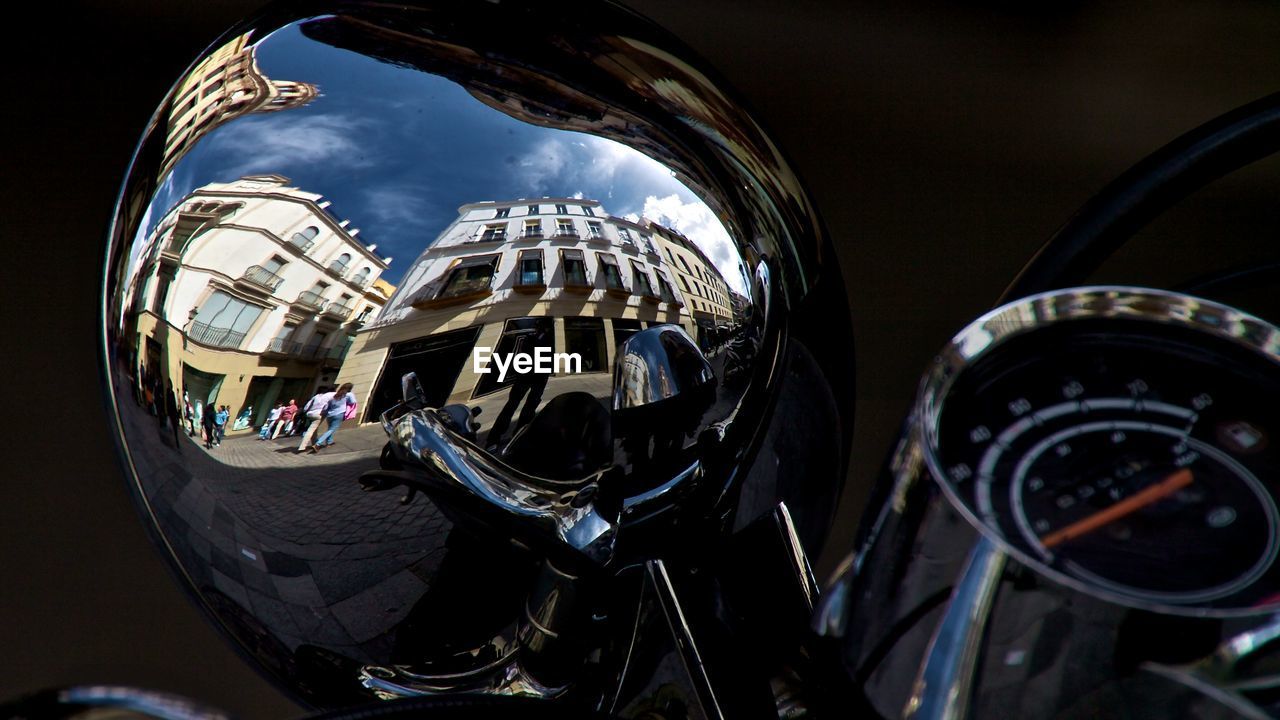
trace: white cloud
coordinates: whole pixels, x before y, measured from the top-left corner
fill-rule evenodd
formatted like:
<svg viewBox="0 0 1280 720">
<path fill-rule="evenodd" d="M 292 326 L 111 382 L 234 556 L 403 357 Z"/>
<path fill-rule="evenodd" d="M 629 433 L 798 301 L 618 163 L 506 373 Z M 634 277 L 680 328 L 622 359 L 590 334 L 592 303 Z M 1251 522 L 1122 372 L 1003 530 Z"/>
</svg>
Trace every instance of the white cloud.
<svg viewBox="0 0 1280 720">
<path fill-rule="evenodd" d="M 730 286 L 742 294 L 746 291 L 739 270 L 740 257 L 735 245 L 719 220 L 705 203 L 698 201 L 683 202 L 678 195 L 673 193 L 660 198 L 652 195 L 646 196 L 642 216 L 683 233 L 708 256 Z"/>
<path fill-rule="evenodd" d="M 276 172 L 305 165 L 325 164 L 335 169 L 354 170 L 373 166 L 376 160 L 368 155 L 369 146 L 357 140 L 369 132 L 367 120 L 337 115 L 309 115 L 299 118 L 281 115 L 248 117 L 231 122 L 211 135 L 205 149 L 211 165 L 217 167 L 217 174 L 236 177 L 257 172 Z"/>
<path fill-rule="evenodd" d="M 375 230 L 389 225 L 417 227 L 424 227 L 432 220 L 430 212 L 433 208 L 427 188 L 414 186 L 404 186 L 385 188 L 372 188 L 364 191 L 364 204 L 361 221 L 369 223 L 369 227 Z M 424 243 L 432 239 L 425 238 Z"/>
<path fill-rule="evenodd" d="M 583 136 L 573 139 L 563 136 L 546 138 L 517 158 L 515 164 L 519 180 L 530 195 L 564 195 L 568 186 L 587 187 L 593 200 L 612 196 L 615 183 L 623 180 L 632 185 L 666 188 L 672 186 L 673 176 L 662 164 L 627 146 L 609 139 L 592 136 Z"/>
</svg>

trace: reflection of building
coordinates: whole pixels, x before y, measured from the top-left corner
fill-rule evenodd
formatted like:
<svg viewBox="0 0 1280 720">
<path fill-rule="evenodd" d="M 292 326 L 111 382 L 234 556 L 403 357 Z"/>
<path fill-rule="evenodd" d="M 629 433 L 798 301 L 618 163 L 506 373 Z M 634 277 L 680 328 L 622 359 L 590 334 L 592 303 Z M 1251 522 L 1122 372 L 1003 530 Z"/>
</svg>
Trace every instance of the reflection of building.
<svg viewBox="0 0 1280 720">
<path fill-rule="evenodd" d="M 731 323 L 734 317 L 729 287 L 716 267 L 703 251 L 681 233 L 649 221 L 646 226 L 652 233 L 668 266 L 672 269 L 685 299 L 685 309 L 692 317 L 697 326 L 697 334 L 700 344 L 706 345 L 708 335 L 714 335 L 717 327 Z"/>
<path fill-rule="evenodd" d="M 138 357 L 148 370 L 166 375 L 178 390 L 187 389 L 193 402 L 227 404 L 237 417 L 252 405 L 252 423 L 259 423 L 274 402 L 308 398 L 317 384 L 331 378 L 345 357 L 355 330 L 373 319 L 394 289 L 379 278 L 388 264 L 355 237 L 360 231 L 331 215 L 322 196 L 287 186 L 288 180 L 278 175 L 248 176 L 232 183 L 207 185 L 191 193 L 163 217 L 145 243 L 126 300 L 138 339 Z"/>
<path fill-rule="evenodd" d="M 310 83 L 274 80 L 263 75 L 257 64 L 249 33 L 238 36 L 209 54 L 185 76 L 175 93 L 168 118 L 164 155 L 160 169 L 161 177 L 203 136 L 222 123 L 248 113 L 276 111 L 301 106 L 313 100 L 318 92 L 316 86 Z"/>
<path fill-rule="evenodd" d="M 584 373 L 610 373 L 617 343 L 650 324 L 674 323 L 696 333 L 694 316 L 653 238 L 655 226 L 608 215 L 597 201 L 567 198 L 541 198 L 498 202 L 480 202 L 461 206 L 458 216 L 418 258 L 376 322 L 360 330 L 339 380 L 353 382 L 374 415 L 399 398 L 401 374 L 410 370 L 418 373 L 433 403 L 467 402 L 505 387 L 495 376 L 471 373 L 472 348 L 480 345 L 502 353 L 515 352 L 526 337 L 549 325 L 555 352 L 579 353 Z"/>
</svg>

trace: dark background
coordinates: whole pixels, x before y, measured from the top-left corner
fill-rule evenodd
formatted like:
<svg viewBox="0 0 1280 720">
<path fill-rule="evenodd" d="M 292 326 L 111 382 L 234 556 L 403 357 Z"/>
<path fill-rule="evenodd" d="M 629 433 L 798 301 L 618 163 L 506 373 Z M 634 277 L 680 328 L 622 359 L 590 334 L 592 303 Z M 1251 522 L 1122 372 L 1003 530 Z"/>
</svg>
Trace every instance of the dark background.
<svg viewBox="0 0 1280 720">
<path fill-rule="evenodd" d="M 819 568 L 826 572 L 848 547 L 863 493 L 892 442 L 920 371 L 949 335 L 990 304 L 1033 250 L 1093 192 L 1146 153 L 1221 112 L 1280 88 L 1280 5 L 1268 2 L 985 3 L 758 1 L 637 0 L 631 4 L 688 42 L 738 88 L 795 163 L 838 242 L 859 344 L 856 452 L 839 522 Z M 114 682 L 174 690 L 248 717 L 287 717 L 298 710 L 240 662 L 178 590 L 141 529 L 115 462 L 101 405 L 96 360 L 96 298 L 104 238 L 119 181 L 147 118 L 188 62 L 230 24 L 256 9 L 257 1 L 98 1 L 41 5 L 24 21 L 8 15 L 5 101 L 5 287 L 4 448 L 14 467 L 0 489 L 0 697 L 67 682 Z M 1265 163 L 1208 188 L 1141 236 L 1103 279 L 1156 284 L 1218 266 L 1226 259 L 1277 255 L 1276 169 Z"/>
</svg>

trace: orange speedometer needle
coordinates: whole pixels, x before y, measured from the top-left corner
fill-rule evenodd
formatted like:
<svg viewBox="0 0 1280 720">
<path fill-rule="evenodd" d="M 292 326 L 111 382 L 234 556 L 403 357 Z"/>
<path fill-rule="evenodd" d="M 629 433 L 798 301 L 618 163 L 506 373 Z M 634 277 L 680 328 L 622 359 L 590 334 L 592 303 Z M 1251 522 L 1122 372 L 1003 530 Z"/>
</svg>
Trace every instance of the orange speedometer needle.
<svg viewBox="0 0 1280 720">
<path fill-rule="evenodd" d="M 1184 468 L 1173 473 L 1159 482 L 1119 502 L 1041 538 L 1042 545 L 1047 549 L 1054 547 L 1062 543 L 1089 533 L 1171 495 L 1191 484 L 1193 480 L 1193 473 L 1188 469 Z"/>
</svg>

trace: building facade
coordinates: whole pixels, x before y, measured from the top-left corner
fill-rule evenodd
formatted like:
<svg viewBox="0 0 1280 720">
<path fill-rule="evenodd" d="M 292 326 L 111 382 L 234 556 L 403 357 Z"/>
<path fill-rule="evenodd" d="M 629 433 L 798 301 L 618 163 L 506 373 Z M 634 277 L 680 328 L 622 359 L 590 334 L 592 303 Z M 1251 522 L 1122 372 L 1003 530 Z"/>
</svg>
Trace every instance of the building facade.
<svg viewBox="0 0 1280 720">
<path fill-rule="evenodd" d="M 361 329 L 339 379 L 352 382 L 369 412 L 363 418 L 368 421 L 399 399 L 401 374 L 416 371 L 434 405 L 452 402 L 472 403 L 507 387 L 492 374 L 475 373 L 471 357 L 475 347 L 488 347 L 499 353 L 511 352 L 525 335 L 539 331 L 552 340 L 554 351 L 581 355 L 583 374 L 593 375 L 607 388 L 618 343 L 648 325 L 673 323 L 695 334 L 696 322 L 655 239 L 654 225 L 609 215 L 597 200 L 545 197 L 463 205 L 456 219 L 419 255 L 376 321 Z"/>
<path fill-rule="evenodd" d="M 648 220 L 644 225 L 650 231 L 685 299 L 685 309 L 690 315 L 697 329 L 691 332 L 705 349 L 722 339 L 720 328 L 735 321 L 731 290 L 720 272 L 702 249 L 681 233 Z"/>
<path fill-rule="evenodd" d="M 164 216 L 149 235 L 136 262 L 126 302 L 142 373 L 161 374 L 196 404 L 228 405 L 237 421 L 236 431 L 260 424 L 275 402 L 305 401 L 319 385 L 333 381 L 359 328 L 372 321 L 395 289 L 380 278 L 389 263 L 357 238 L 359 231 L 330 213 L 324 197 L 289 186 L 287 177 L 259 174 L 232 182 L 208 184 L 189 194 Z"/>
<path fill-rule="evenodd" d="M 187 74 L 175 93 L 167 119 L 167 134 L 160 171 L 162 177 L 202 137 L 223 123 L 249 113 L 271 112 L 303 106 L 316 98 L 319 88 L 310 83 L 271 79 L 263 74 L 258 66 L 249 32 L 234 38 L 212 52 Z"/>
</svg>

